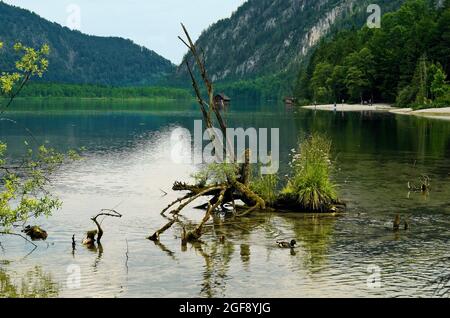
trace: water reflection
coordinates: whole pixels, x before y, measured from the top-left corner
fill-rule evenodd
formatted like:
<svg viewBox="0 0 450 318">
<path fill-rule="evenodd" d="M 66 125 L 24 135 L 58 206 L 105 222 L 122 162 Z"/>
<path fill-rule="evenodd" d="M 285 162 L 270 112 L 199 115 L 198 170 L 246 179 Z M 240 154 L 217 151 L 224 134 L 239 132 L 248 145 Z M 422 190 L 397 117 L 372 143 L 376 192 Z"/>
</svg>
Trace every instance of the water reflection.
<svg viewBox="0 0 450 318">
<path fill-rule="evenodd" d="M 57 297 L 59 293 L 59 286 L 54 281 L 51 274 L 45 273 L 41 267 L 37 266 L 34 269 L 27 272 L 23 275 L 13 275 L 13 273 L 0 268 L 0 297 L 7 298 L 46 298 Z"/>
<path fill-rule="evenodd" d="M 289 221 L 292 225 L 293 231 L 297 241 L 300 245 L 303 253 L 303 266 L 313 272 L 318 271 L 324 264 L 327 260 L 327 256 L 329 253 L 328 249 L 329 249 L 334 237 L 334 228 L 336 221 L 336 216 L 306 215 L 302 217 L 290 217 Z"/>
<path fill-rule="evenodd" d="M 200 117 L 196 105 L 157 105 L 153 108 L 142 105 L 84 105 L 75 110 L 73 105 L 46 105 L 37 111 L 24 110 L 7 114 L 31 129 L 39 143 L 47 142 L 60 149 L 87 146 L 85 161 L 67 167 L 54 181 L 55 189 L 64 202 L 63 209 L 50 218 L 37 221 L 49 231 L 49 246 L 42 245 L 29 257 L 22 259 L 29 251 L 23 242 L 3 242 L 4 252 L 0 247 L 1 259 L 15 259 L 10 263 L 1 261 L 3 283 L 8 275 L 18 288 L 15 272 L 27 273 L 44 283 L 49 276 L 60 288 L 59 292 L 48 296 L 75 297 L 158 297 L 239 297 L 251 295 L 255 297 L 348 296 L 390 296 L 433 295 L 434 287 L 418 289 L 446 272 L 447 262 L 441 261 L 429 266 L 447 254 L 450 231 L 448 195 L 450 191 L 450 126 L 448 122 L 375 113 L 354 113 L 350 114 L 307 111 L 267 105 L 239 105 L 235 103 L 226 111 L 227 121 L 231 127 L 280 128 L 281 146 L 281 176 L 286 172 L 290 149 L 295 147 L 299 139 L 313 131 L 326 132 L 333 141 L 337 168 L 333 175 L 342 198 L 348 202 L 349 212 L 341 217 L 264 213 L 258 213 L 239 220 L 218 215 L 206 225 L 203 243 L 181 247 L 182 228 L 178 223 L 155 244 L 144 238 L 165 222 L 158 213 L 179 195 L 170 191 L 174 180 L 187 181 L 195 168 L 190 165 L 174 165 L 170 159 L 170 131 L 178 125 L 193 130 L 193 121 Z M 71 249 L 71 239 L 74 232 L 80 238 L 91 224 L 90 218 L 93 211 L 114 206 L 121 202 L 124 218 L 108 227 L 102 245 L 90 250 L 81 246 Z M 0 136 L 17 153 L 24 152 L 23 141 L 29 136 L 16 125 L 0 123 Z M 433 187 L 428 197 L 413 193 L 408 197 L 407 182 L 415 180 L 422 174 L 430 175 Z M 67 265 L 80 265 L 82 276 L 82 289 L 70 290 L 64 286 L 67 276 Z M 378 266 L 383 270 L 383 287 L 377 290 L 367 289 L 367 268 L 370 264 Z M 392 233 L 392 219 L 398 214 L 408 219 L 412 229 L 406 232 Z M 185 211 L 182 221 L 189 229 L 197 224 L 204 213 L 192 208 Z M 293 250 L 278 248 L 276 241 L 296 239 L 300 246 Z M 48 274 L 34 270 L 37 265 L 42 266 Z M 162 198 L 160 189 L 169 193 Z"/>
<path fill-rule="evenodd" d="M 229 266 L 231 260 L 234 253 L 234 245 L 230 243 L 221 244 L 214 241 L 212 244 L 204 245 L 206 244 L 196 243 L 192 245 L 196 252 L 203 257 L 204 261 L 203 272 L 202 276 L 204 281 L 201 284 L 200 296 L 209 298 L 216 297 L 224 297 L 225 293 Z"/>
</svg>

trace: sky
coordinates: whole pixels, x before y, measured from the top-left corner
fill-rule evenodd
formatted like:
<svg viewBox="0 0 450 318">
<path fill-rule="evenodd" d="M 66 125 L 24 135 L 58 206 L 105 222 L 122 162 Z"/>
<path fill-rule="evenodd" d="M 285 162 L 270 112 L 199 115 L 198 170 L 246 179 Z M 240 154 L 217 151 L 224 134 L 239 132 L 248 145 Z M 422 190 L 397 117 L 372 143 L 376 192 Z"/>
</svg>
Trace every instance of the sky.
<svg viewBox="0 0 450 318">
<path fill-rule="evenodd" d="M 216 21 L 230 16 L 246 0 L 2 0 L 6 3 L 25 8 L 36 13 L 46 19 L 91 35 L 108 36 L 117 36 L 127 38 L 154 51 L 178 65 L 186 51 L 185 47 L 177 38 L 181 33 L 180 21 L 185 24 L 193 38 L 197 39 L 201 32 Z"/>
</svg>

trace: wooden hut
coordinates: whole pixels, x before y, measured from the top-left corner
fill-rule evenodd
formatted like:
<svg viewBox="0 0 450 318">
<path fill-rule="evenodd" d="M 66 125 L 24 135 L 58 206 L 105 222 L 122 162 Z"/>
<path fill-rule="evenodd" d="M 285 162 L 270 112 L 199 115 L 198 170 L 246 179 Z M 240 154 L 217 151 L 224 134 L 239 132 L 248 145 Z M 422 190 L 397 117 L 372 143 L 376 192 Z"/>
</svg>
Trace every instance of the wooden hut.
<svg viewBox="0 0 450 318">
<path fill-rule="evenodd" d="M 231 101 L 231 99 L 223 93 L 219 93 L 221 94 L 217 94 L 214 98 L 214 101 L 216 105 L 222 107 L 228 105 Z"/>
<path fill-rule="evenodd" d="M 292 97 L 286 97 L 282 100 L 284 100 L 285 104 L 290 105 L 292 105 L 296 103 L 296 98 Z"/>
</svg>

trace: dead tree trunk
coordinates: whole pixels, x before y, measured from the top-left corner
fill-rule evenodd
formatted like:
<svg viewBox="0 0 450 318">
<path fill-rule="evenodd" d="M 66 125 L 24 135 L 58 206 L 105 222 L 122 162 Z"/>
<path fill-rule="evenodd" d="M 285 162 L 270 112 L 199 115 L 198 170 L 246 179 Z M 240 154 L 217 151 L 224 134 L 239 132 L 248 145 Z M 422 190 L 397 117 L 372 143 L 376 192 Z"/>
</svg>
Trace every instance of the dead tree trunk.
<svg viewBox="0 0 450 318">
<path fill-rule="evenodd" d="M 194 201 L 202 197 L 212 197 L 205 206 L 206 212 L 200 224 L 192 231 L 188 232 L 184 229 L 182 241 L 184 243 L 199 240 L 202 235 L 204 226 L 208 221 L 213 213 L 220 207 L 231 202 L 235 211 L 235 199 L 240 199 L 248 205 L 245 215 L 257 209 L 266 209 L 266 202 L 249 188 L 251 175 L 250 156 L 251 155 L 249 150 L 244 153 L 245 158 L 245 162 L 240 168 L 238 179 L 232 178 L 223 184 L 205 185 L 189 185 L 184 183 L 176 182 L 173 187 L 173 191 L 188 191 L 189 193 L 171 203 L 162 212 L 162 216 L 170 209 L 178 204 L 177 208 L 173 209 L 170 213 L 175 219 L 168 223 L 162 228 L 154 233 L 149 239 L 158 240 L 161 234 L 170 228 L 174 223 L 181 211 Z M 193 42 L 185 26 L 182 23 L 182 28 L 186 37 L 186 41 L 182 37 L 178 37 L 188 48 L 199 71 L 208 95 L 208 103 L 203 99 L 200 88 L 197 82 L 188 58 L 185 62 L 192 84 L 205 124 L 207 128 L 214 128 L 214 121 L 218 124 L 223 135 L 226 139 L 220 143 L 227 145 L 227 153 L 229 161 L 233 163 L 237 163 L 237 158 L 226 135 L 227 127 L 219 108 L 215 105 L 213 84 L 209 78 L 206 69 L 204 55 L 200 55 L 200 51 Z M 216 136 L 213 132 L 210 136 L 211 141 L 218 141 Z"/>
</svg>

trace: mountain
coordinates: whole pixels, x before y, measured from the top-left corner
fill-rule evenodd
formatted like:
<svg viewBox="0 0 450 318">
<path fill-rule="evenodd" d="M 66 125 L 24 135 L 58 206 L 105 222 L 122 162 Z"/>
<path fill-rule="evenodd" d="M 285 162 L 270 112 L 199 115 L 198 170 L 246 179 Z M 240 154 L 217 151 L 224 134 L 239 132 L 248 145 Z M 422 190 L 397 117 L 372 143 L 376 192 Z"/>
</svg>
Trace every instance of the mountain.
<svg viewBox="0 0 450 318">
<path fill-rule="evenodd" d="M 374 0 L 247 0 L 230 18 L 219 21 L 202 33 L 196 44 L 204 50 L 208 69 L 213 80 L 223 82 L 254 79 L 279 73 L 286 73 L 288 77 L 296 74 L 299 65 L 309 56 L 311 51 L 321 39 L 337 30 L 354 27 L 359 28 L 366 20 L 370 13 L 367 13 L 367 7 Z M 399 7 L 403 0 L 380 0 L 376 2 L 381 8 L 383 12 L 391 11 Z M 182 64 L 177 71 L 178 77 L 186 78 L 186 70 Z"/>
<path fill-rule="evenodd" d="M 443 1 L 435 0 L 407 0 L 398 10 L 384 15 L 382 19 L 382 27 L 378 29 L 371 29 L 364 27 L 359 30 L 348 30 L 340 32 L 327 41 L 322 41 L 315 50 L 307 65 L 299 74 L 295 93 L 299 103 L 308 104 L 315 102 L 326 104 L 338 102 L 343 100 L 358 103 L 371 100 L 378 103 L 395 103 L 401 107 L 423 108 L 436 107 L 447 107 L 450 103 L 450 86 L 446 81 L 450 73 L 450 0 Z"/>
<path fill-rule="evenodd" d="M 0 2 L 0 40 L 4 42 L 4 47 L 0 55 L 0 70 L 12 70 L 17 57 L 12 49 L 14 42 L 21 42 L 26 45 L 37 48 L 46 43 L 50 45 L 51 51 L 49 58 L 49 70 L 40 81 L 66 83 L 114 85 L 114 86 L 149 85 L 157 83 L 161 78 L 174 71 L 175 67 L 171 62 L 152 51 L 135 44 L 130 40 L 114 37 L 107 37 L 89 36 L 78 31 L 74 31 L 55 23 L 50 22 L 29 11 Z"/>
</svg>

